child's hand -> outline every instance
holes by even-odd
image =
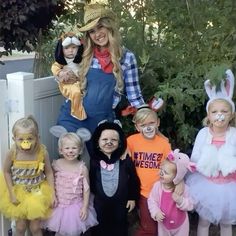
[[[183,199],[182,195],[180,195],[175,192],[172,193],[172,198],[178,205],[182,204],[183,200]]]
[[[165,218],[165,215],[161,210],[157,212],[157,213],[153,218],[154,220],[158,222],[162,222]]]
[[[135,201],[133,200],[129,200],[126,205],[126,208],[130,209],[127,211],[130,212],[134,209],[135,205]]]
[[[20,203],[17,199],[14,193],[10,194],[10,200],[12,204],[17,205]]]
[[[74,75],[73,71],[69,70],[61,70],[58,75],[58,78],[59,82],[68,83],[68,84],[73,83],[78,79],[75,78],[77,78],[75,74]]]
[[[68,79],[67,70],[61,70],[58,75],[58,78],[59,82],[66,82]]]
[[[184,191],[185,186],[184,181],[182,181],[176,185],[175,188],[174,192],[179,195],[181,195],[185,192]]]
[[[78,81],[78,78],[73,71],[69,70],[71,71],[67,71],[67,76],[69,77],[68,82],[74,83],[74,82]]]
[[[80,217],[82,221],[86,220],[88,215],[88,208],[86,207],[82,207],[80,213]]]

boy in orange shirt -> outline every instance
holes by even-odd
[[[157,235],[157,224],[151,217],[149,212],[147,203],[147,199],[152,188],[154,183],[159,180],[159,174],[160,166],[161,162],[165,159],[170,152],[171,148],[170,144],[167,138],[161,134],[158,130],[160,124],[160,120],[157,115],[156,112],[149,108],[142,108],[137,111],[133,119],[136,128],[139,133],[130,136],[127,140],[129,151],[131,155],[135,165],[137,173],[140,179],[141,184],[141,188],[139,204],[139,211],[140,223],[139,227],[136,232],[135,236],[152,236]]]

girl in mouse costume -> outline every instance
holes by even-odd
[[[103,5],[97,3],[85,5],[84,20],[85,25],[78,30],[84,33],[83,43],[84,47],[84,51],[80,69],[79,76],[83,98],[83,105],[88,118],[84,120],[79,120],[70,115],[71,106],[69,102],[65,102],[62,107],[59,115],[57,124],[63,126],[69,131],[75,132],[80,127],[88,128],[92,134],[99,122],[104,119],[111,120],[115,119],[114,110],[120,101],[123,94],[128,98],[130,104],[137,108],[144,104],[139,83],[137,62],[133,53],[122,46],[117,21],[118,20],[114,12]]]
[[[188,171],[195,171],[195,163],[191,163],[189,158],[185,153],[180,153],[178,149],[176,149],[168,155],[167,159],[162,162],[160,170],[160,180],[155,183],[152,189],[148,198],[148,206],[151,216],[154,220],[158,222],[158,236],[189,236],[189,222],[188,215],[187,211],[193,210],[193,202],[189,195],[187,186],[185,186],[184,193],[180,195],[174,191],[177,184],[178,184],[183,180],[185,176]]]
[[[56,203],[51,216],[48,220],[42,223],[44,228],[48,229],[55,232],[57,236],[63,235],[64,236],[77,236],[84,232],[89,228],[97,224],[96,215],[95,211],[90,200],[89,174],[84,162],[79,158],[83,151],[84,141],[90,140],[90,132],[86,129],[82,128],[78,129],[76,133],[67,132],[66,129],[60,126],[53,126],[50,130],[52,134],[59,138],[58,145],[59,152],[62,158],[53,161],[52,166],[54,171],[55,183]]]
[[[205,89],[209,99],[206,106],[207,115],[206,122],[207,127],[201,129],[196,138],[191,157],[191,160],[196,163],[197,172],[188,176],[187,181],[191,195],[194,200],[196,210],[199,215],[198,231],[197,236],[207,236],[209,233],[209,227],[211,223],[220,224],[221,236],[225,235],[230,236],[232,235],[232,224],[236,224],[236,203],[235,199],[236,193],[236,134],[235,121],[235,105],[232,100],[234,87],[234,74],[228,69],[225,73],[225,79],[222,79],[220,89],[216,90],[216,86],[212,86],[209,80],[205,81]]]
[[[90,182],[91,190],[94,195],[94,206],[96,211],[99,224],[95,227],[92,233],[93,236],[127,236],[128,234],[127,213],[133,210],[135,206],[135,202],[139,195],[139,180],[136,173],[134,165],[130,157],[126,153],[126,139],[121,127],[118,123],[108,122],[106,121],[98,125],[92,137],[94,150],[94,154],[91,158],[90,173]]]
[[[62,95],[70,101],[71,105],[71,112],[70,110],[71,115],[77,119],[82,120],[86,119],[86,114],[82,102],[82,95],[78,76],[79,70],[79,64],[82,59],[83,50],[83,46],[81,42],[77,36],[73,32],[69,32],[62,35],[57,44],[55,52],[55,61],[52,65],[51,69],[53,74],[56,78],[58,82],[60,91],[61,91]]]

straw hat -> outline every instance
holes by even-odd
[[[85,25],[78,30],[81,32],[85,32],[95,27],[98,22],[101,18],[103,18],[107,17],[115,21],[116,20],[116,16],[114,12],[111,10],[104,7],[106,6],[97,3],[95,4],[89,4],[85,6],[84,11],[84,21]]]

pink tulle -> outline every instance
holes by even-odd
[[[236,224],[236,180],[226,183],[217,183],[212,181],[206,177],[196,172],[197,173],[190,174],[187,178],[186,183],[189,187],[189,192],[194,201],[195,208],[197,212],[202,218],[207,220],[215,224],[221,223],[226,224]]]
[[[77,204],[73,204],[69,205],[66,207],[59,207],[55,208],[51,217],[51,218],[46,221],[42,223],[43,228],[48,229],[52,231],[57,232],[63,235],[64,236],[77,236],[84,232],[91,227],[97,225],[98,223],[96,219],[96,215],[95,211],[93,207],[89,207],[88,212],[88,216],[86,220],[82,221],[80,218],[80,210],[83,204],[79,203]]]

